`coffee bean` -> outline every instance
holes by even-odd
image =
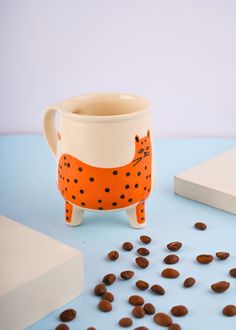
[[[132,315],[136,318],[141,318],[145,316],[145,312],[143,307],[141,306],[135,306],[132,311]]]
[[[129,270],[127,270],[122,272],[121,271],[120,275],[122,279],[127,280],[131,279],[134,275],[134,272]]]
[[[116,279],[116,276],[115,275],[111,273],[112,274],[108,274],[104,276],[103,281],[104,284],[109,286],[110,285],[114,283]]]
[[[114,295],[112,293],[108,292],[106,292],[102,297],[102,299],[108,300],[109,302],[113,302],[114,300]]]
[[[175,278],[179,276],[181,274],[176,270],[171,268],[167,268],[162,271],[162,276],[166,278]]]
[[[151,288],[151,289],[155,294],[160,295],[164,295],[165,294],[165,290],[159,285],[153,285]]]
[[[144,326],[139,326],[141,327],[137,327],[133,330],[150,330],[148,328]]]
[[[141,290],[145,290],[148,289],[149,285],[148,283],[142,280],[140,280],[136,282],[136,287]]]
[[[104,284],[99,284],[95,286],[94,291],[95,295],[98,296],[102,296],[107,290]]]
[[[62,322],[68,322],[73,320],[74,319],[75,319],[77,313],[76,312],[74,309],[69,309],[65,310],[61,313],[59,317]]]
[[[147,256],[151,253],[150,252],[147,248],[139,248],[138,250],[137,248],[137,253],[141,255],[142,256]]]
[[[131,251],[133,248],[133,244],[130,242],[124,242],[122,246],[125,251]]]
[[[179,317],[184,316],[187,314],[188,314],[188,310],[187,307],[186,307],[182,305],[179,305],[172,307],[171,310],[172,315]]]
[[[122,327],[130,327],[133,323],[132,319],[128,317],[125,317],[119,320],[119,325]]]
[[[152,241],[151,237],[144,235],[140,236],[141,243],[142,241],[144,244],[148,244]]]
[[[153,315],[155,312],[155,306],[154,308],[153,304],[149,303],[146,303],[144,306],[144,310],[147,315]]]
[[[55,329],[56,330],[69,330],[69,327],[65,324],[61,323],[63,324],[59,324]]]
[[[109,260],[110,259],[112,261],[114,261],[118,259],[119,257],[119,252],[117,251],[110,251],[107,256]]]
[[[222,293],[226,291],[230,286],[230,283],[225,281],[221,281],[216,283],[215,283],[211,285],[211,289],[215,292],[218,293]]]
[[[180,325],[175,323],[176,324],[172,323],[174,324],[170,325],[171,326],[167,329],[170,330],[181,330],[181,326]]]
[[[167,243],[167,248],[171,251],[177,251],[182,247],[182,243],[178,241],[174,241],[176,242],[172,242],[168,244]]]
[[[89,327],[89,328],[86,329],[88,330],[95,330],[97,329],[93,327]]]
[[[207,226],[205,223],[201,222],[196,222],[198,223],[194,223],[196,224],[194,225],[196,229],[203,231],[204,230],[208,227]]]
[[[102,312],[110,312],[112,310],[112,306],[110,302],[107,300],[105,299],[103,299],[99,302],[98,307]]]
[[[178,256],[174,254],[169,254],[171,255],[168,255],[163,259],[164,263],[169,264],[175,264],[179,261],[179,257]]]
[[[236,306],[234,305],[228,305],[224,307],[222,311],[222,313],[226,316],[230,316],[228,317],[235,316],[236,314]]]
[[[137,265],[141,268],[147,268],[149,266],[149,262],[148,259],[147,259],[144,257],[137,257],[135,260]]]
[[[129,297],[129,300],[128,300],[131,305],[136,306],[142,305],[144,304],[144,300],[141,296],[135,295],[133,295]]]
[[[167,327],[169,327],[172,323],[172,318],[168,315],[164,313],[157,313],[156,315],[155,313],[154,319],[153,317],[155,323],[162,326]]]
[[[202,264],[208,264],[212,262],[213,261],[213,257],[212,255],[202,254],[200,256],[199,254],[196,258],[196,261]]]
[[[228,252],[217,252],[216,255],[220,260],[224,260],[228,258],[230,255]]]
[[[230,270],[229,273],[231,276],[232,277],[236,278],[236,268],[234,268]]]
[[[193,277],[190,277],[186,278],[183,284],[183,285],[185,288],[189,288],[193,286],[196,282],[196,281]]]

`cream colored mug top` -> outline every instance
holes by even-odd
[[[122,166],[130,162],[133,158],[135,150],[135,137],[137,134],[140,138],[147,135],[147,131],[151,129],[150,108],[150,104],[145,98],[129,94],[107,93],[94,93],[73,97],[47,109],[44,119],[44,131],[50,147],[52,151],[59,159],[61,155],[66,153],[71,155],[90,165],[98,167],[115,167]],[[59,127],[55,128],[55,116],[58,111],[59,115],[58,126]],[[57,131],[60,138],[61,139],[57,139]]]

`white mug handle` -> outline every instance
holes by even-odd
[[[45,113],[44,116],[44,134],[48,143],[49,147],[51,150],[54,156],[56,156],[57,152],[57,133],[55,123],[55,118],[58,111],[56,107],[52,106],[51,106],[47,108]]]

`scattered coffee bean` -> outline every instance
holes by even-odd
[[[221,281],[216,283],[215,283],[211,285],[211,289],[215,292],[218,293],[222,293],[226,291],[230,286],[230,283],[225,281]]]
[[[179,317],[184,316],[187,314],[188,314],[188,310],[187,307],[186,307],[182,305],[179,305],[172,307],[171,310],[172,315]]]
[[[141,318],[145,316],[145,312],[143,307],[141,306],[135,306],[132,311],[132,315],[136,318]]]
[[[76,312],[74,309],[69,309],[65,310],[61,313],[59,317],[62,322],[68,322],[73,320],[74,319],[75,319],[77,313]]]
[[[186,278],[183,284],[183,285],[185,288],[189,288],[193,286],[196,282],[196,281],[193,277],[190,277]]]
[[[125,318],[120,319],[119,324],[121,327],[130,327],[133,323],[132,319],[128,317],[123,317]]]
[[[148,328],[144,326],[139,326],[141,327],[137,327],[133,330],[150,330]]]
[[[151,237],[144,235],[140,236],[141,243],[142,241],[144,244],[148,244],[152,241]]]
[[[234,268],[230,270],[229,273],[231,276],[232,277],[236,278],[236,268]]]
[[[110,285],[114,283],[116,279],[116,276],[115,275],[111,273],[112,274],[108,274],[104,276],[103,281],[104,284],[109,286]]]
[[[117,251],[110,251],[107,256],[109,260],[110,259],[112,261],[116,261],[119,257],[119,252]]]
[[[102,312],[110,312],[112,310],[112,306],[110,302],[107,300],[105,299],[103,299],[99,302],[98,307]]]
[[[153,285],[151,288],[151,289],[155,294],[160,295],[164,295],[165,293],[165,292],[164,288],[159,285]]]
[[[131,305],[135,306],[139,306],[144,304],[144,300],[141,296],[137,295],[133,295],[129,297],[129,300],[128,300]]]
[[[175,264],[179,261],[179,257],[178,256],[174,254],[169,254],[171,255],[168,255],[163,259],[164,263],[169,264]]]
[[[104,284],[99,284],[95,286],[94,291],[95,295],[98,296],[102,296],[107,290]]]
[[[65,324],[62,323],[58,325],[55,329],[56,330],[69,330],[69,327]]]
[[[168,329],[169,330],[181,330],[181,326],[178,324],[174,323],[171,325],[170,326]]]
[[[154,308],[153,304],[149,303],[146,303],[144,306],[144,310],[147,315],[153,315],[155,312],[155,306]]]
[[[213,261],[213,257],[212,255],[202,254],[203,255],[199,255],[196,257],[196,261],[202,264],[208,264],[212,262]]]
[[[147,259],[144,257],[137,257],[135,260],[137,265],[141,268],[147,268],[149,266],[149,262],[148,259]]]
[[[130,242],[124,242],[122,246],[125,251],[131,251],[133,248],[133,244]]]
[[[176,278],[181,274],[176,270],[171,268],[167,268],[162,271],[162,276],[166,278]]]
[[[89,328],[86,329],[88,330],[95,330],[97,329],[93,327],[89,327]]]
[[[228,252],[217,252],[216,255],[220,260],[224,260],[228,258],[230,255]]]
[[[182,247],[182,243],[178,241],[174,241],[176,242],[172,242],[168,244],[167,243],[167,248],[171,251],[177,251]]]
[[[109,302],[113,302],[114,300],[114,295],[112,293],[108,292],[106,292],[102,297],[102,299],[108,300]]]
[[[222,311],[222,313],[226,316],[230,316],[228,317],[235,316],[236,314],[236,306],[234,305],[228,305],[224,307]]]
[[[172,319],[168,314],[162,313],[157,313],[156,315],[155,313],[154,319],[153,317],[155,323],[157,324],[165,327],[169,327],[172,323]]]
[[[196,229],[203,231],[204,230],[208,227],[207,226],[205,223],[201,222],[196,222],[198,223],[194,223],[196,224],[194,225]]]
[[[137,248],[137,253],[142,256],[147,256],[151,253],[150,252],[147,248],[139,248],[138,250]]]
[[[131,279],[134,275],[134,272],[129,270],[127,270],[122,272],[121,271],[120,275],[122,279],[127,280]]]
[[[144,290],[148,289],[149,285],[146,281],[140,280],[136,282],[136,287],[141,290]]]

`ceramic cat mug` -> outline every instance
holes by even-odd
[[[146,225],[145,212],[145,201],[149,196],[153,186],[153,171],[150,110],[148,101],[142,97],[133,95],[111,93],[113,94],[91,94],[73,97],[47,109],[44,118],[44,132],[51,151],[57,157],[57,184],[60,192],[65,201],[65,223],[72,226],[81,225],[85,210],[96,211],[126,211],[132,227],[141,228]],[[54,122],[58,113],[58,124]]]

